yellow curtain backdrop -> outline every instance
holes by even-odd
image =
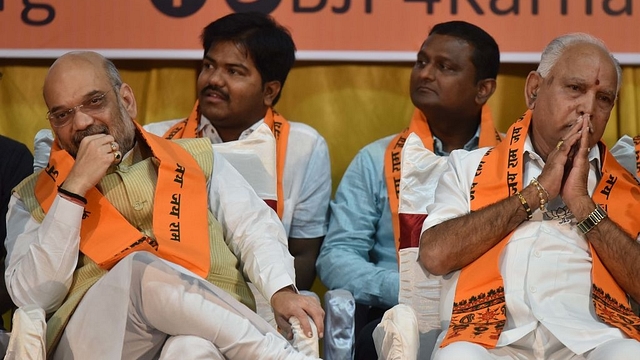
[[[191,110],[195,97],[196,80],[198,61],[115,61],[124,81],[132,86],[138,103],[139,121],[144,124],[153,121],[183,117]],[[0,81],[0,134],[16,139],[33,148],[33,138],[36,132],[43,128],[49,128],[49,124],[45,117],[47,109],[42,96],[42,85],[51,60],[6,60],[0,60],[0,72],[4,75]]]
[[[407,125],[412,111],[408,90],[411,63],[324,63],[302,62],[296,65],[289,76],[277,109],[287,118],[309,124],[318,130],[328,142],[332,163],[332,176],[335,188],[349,163],[359,149],[375,139],[398,132]],[[190,112],[196,97],[196,81],[199,65],[199,61],[116,60],[125,82],[131,85],[138,101],[139,114],[138,121],[143,124],[156,121],[184,117]],[[51,60],[32,60],[0,59],[0,72],[4,74],[0,82],[0,134],[16,139],[33,148],[33,138],[38,129],[50,127],[45,117],[47,109],[42,98],[42,84]],[[536,68],[534,64],[502,64],[496,94],[488,101],[500,130],[504,131],[525,110],[523,87],[528,72]],[[632,135],[640,134],[640,66],[626,66],[623,70],[623,84],[617,105],[613,112],[604,137],[606,143],[610,146],[623,134]]]
[[[408,93],[411,64],[351,63],[321,63],[303,62],[297,64],[290,74],[279,102],[276,106],[277,110],[289,119],[306,123],[318,130],[327,140],[331,157],[333,185],[335,189],[348,165],[359,149],[377,139],[397,132],[407,126],[413,109]],[[196,98],[196,80],[200,63],[196,61],[129,61],[116,61],[124,81],[131,85],[137,98],[139,112],[138,121],[143,124],[156,121],[185,117],[189,114]],[[33,138],[37,130],[50,127],[45,117],[47,109],[42,98],[42,84],[51,60],[20,60],[0,59],[0,72],[4,74],[0,84],[0,134],[16,139],[33,149]],[[504,131],[526,110],[524,100],[524,84],[527,74],[537,66],[531,64],[502,64],[496,94],[488,101],[500,131]],[[623,84],[617,105],[612,114],[603,139],[611,147],[621,135],[640,135],[640,66],[626,66],[623,71]],[[312,290],[322,295],[326,289],[317,279]]]

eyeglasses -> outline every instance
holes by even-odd
[[[78,110],[82,109],[81,111],[85,114],[91,116],[99,114],[104,108],[107,102],[105,96],[112,90],[110,90],[90,98],[84,101],[80,104],[67,109],[58,110],[53,112],[49,111],[46,116],[53,127],[62,127],[68,124]]]

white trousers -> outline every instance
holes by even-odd
[[[491,349],[487,349],[474,343],[462,341],[452,343],[443,348],[436,347],[432,356],[432,360],[453,360],[466,359],[489,360],[569,360],[635,360],[640,359],[640,342],[632,339],[621,339],[611,340],[581,355],[577,355],[567,348],[540,323],[536,329],[521,339],[507,346]]]
[[[89,290],[70,319],[54,355],[54,359],[158,359],[166,343],[167,348],[163,355],[163,359],[176,358],[170,354],[181,354],[178,358],[191,359],[201,358],[216,359],[311,359],[297,352],[275,329],[252,311],[220,289],[185,269],[165,261],[147,252],[136,252],[124,258]]]
[[[209,341],[205,339],[193,336],[172,336],[168,338],[163,347],[159,360],[169,360],[184,359],[185,354],[189,354],[189,360],[225,360],[224,355]]]

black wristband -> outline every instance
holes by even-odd
[[[64,189],[60,186],[58,188],[58,192],[71,198],[81,201],[82,203],[86,205],[87,203],[87,199],[82,196],[69,191]]]
[[[520,201],[527,215],[527,220],[531,220],[532,216],[532,211],[526,200],[523,195],[519,192],[516,192],[516,194]]]

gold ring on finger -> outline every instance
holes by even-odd
[[[110,144],[112,151],[116,152],[115,151],[117,150],[118,146],[116,142],[111,142]]]
[[[564,142],[564,140],[561,140],[557,143],[556,148],[557,150],[558,148],[558,151]]]
[[[119,151],[114,151],[113,153],[114,157],[114,161],[117,163],[119,163],[122,158],[122,153]]]

